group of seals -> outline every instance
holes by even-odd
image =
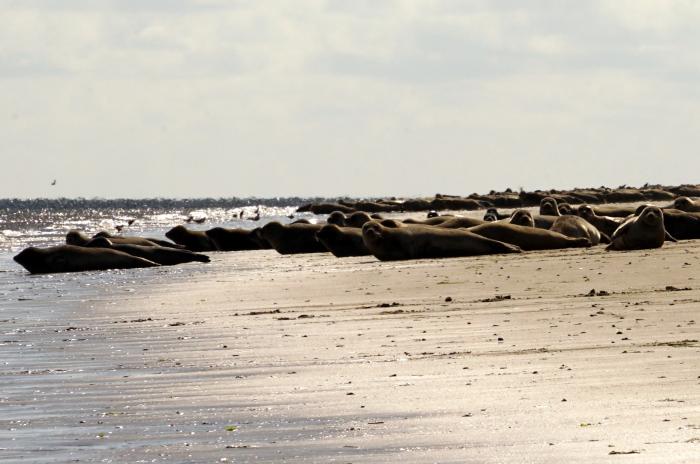
[[[130,236],[113,236],[105,232],[101,232],[90,238],[78,230],[72,230],[67,233],[65,245],[42,248],[30,247],[25,249],[13,258],[32,274],[90,271],[94,270],[123,269],[172,265],[190,262],[210,262],[210,257],[187,250],[176,244],[158,239]]]
[[[427,219],[387,219],[361,212],[332,211],[326,224],[312,224],[303,219],[286,225],[274,221],[252,230],[217,227],[205,231],[191,230],[179,225],[169,230],[165,236],[174,242],[147,237],[114,236],[102,231],[91,238],[76,229],[66,234],[66,245],[44,248],[29,247],[13,258],[31,273],[68,272],[146,267],[194,262],[209,262],[209,257],[198,253],[204,251],[233,251],[267,249],[273,248],[281,254],[330,252],[337,257],[373,255],[381,260],[394,260],[451,257],[592,246],[608,242],[607,250],[632,250],[662,247],[664,242],[700,238],[700,201],[680,196],[672,204],[662,208],[645,204],[640,207],[586,204],[574,207],[551,197],[543,197],[538,215],[521,208],[508,215],[493,209],[488,210],[484,219],[447,215],[430,214]]]
[[[447,229],[421,225],[411,225],[395,228],[387,227],[376,221],[372,221],[363,225],[362,234],[364,243],[374,256],[381,260],[396,260],[451,257],[467,256],[500,253],[517,253],[521,251],[518,247],[484,237],[465,229]]]
[[[554,198],[544,197],[541,202],[539,215],[534,216],[527,210],[515,210],[508,220],[511,224],[548,229],[572,237],[580,237],[589,240],[591,244],[608,243],[607,250],[628,250],[660,247],[666,241],[700,238],[700,213],[679,210],[675,207],[680,206],[687,209],[692,209],[695,202],[687,198],[680,198],[671,205],[661,208],[650,205],[642,205],[638,207],[606,205],[600,206],[582,205],[577,208],[572,208],[568,214]]]

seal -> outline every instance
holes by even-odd
[[[344,213],[339,211],[333,211],[328,217],[326,221],[328,225],[329,224],[333,224],[342,227],[346,226],[346,218]]]
[[[666,230],[666,236],[665,240],[675,242],[677,241],[676,236],[670,233],[667,226],[668,218],[679,218],[679,216],[685,212],[675,209],[662,209],[664,221],[664,227]],[[633,216],[637,216],[639,216],[647,206],[654,206],[649,204],[643,204],[638,206]],[[679,232],[681,236],[686,236],[686,231],[682,230],[677,230],[680,228],[676,227],[676,232]],[[692,224],[692,222],[685,221],[683,225],[688,225]],[[674,225],[678,226],[681,224],[677,221],[670,221],[675,223]],[[684,213],[691,215],[695,213]],[[629,219],[631,216],[626,219]]]
[[[216,250],[223,251],[232,251],[255,250],[261,249],[260,242],[256,234],[251,230],[239,228],[233,228],[215,227],[204,232],[209,239],[214,245]]]
[[[501,213],[496,209],[498,208],[488,208],[484,216],[484,221],[490,221],[507,219],[512,216],[509,214]]]
[[[485,223],[485,221],[481,219],[469,217],[453,217],[439,224],[435,225],[435,227],[446,228],[467,228],[479,225]]]
[[[540,205],[540,209],[539,214],[549,216],[561,216],[558,208],[558,204],[556,199],[552,197],[546,197],[541,200]]]
[[[683,196],[675,199],[673,203],[673,208],[683,211],[688,212],[700,212],[700,201],[692,201],[689,197]]]
[[[32,274],[76,272],[102,270],[139,268],[159,266],[158,263],[115,250],[98,248],[93,248],[71,245],[62,245],[45,248],[28,247],[13,258],[19,264]]]
[[[365,224],[362,229],[364,243],[373,255],[382,261],[469,256],[502,253],[517,253],[522,252],[518,247],[487,238],[462,229],[442,229],[428,226],[414,225],[395,228],[388,228],[377,222],[372,221]]]
[[[575,214],[575,210],[574,209],[569,203],[563,202],[558,204],[558,208],[557,208],[560,215],[571,215]]]
[[[626,218],[631,215],[635,213],[636,207],[632,206],[626,206],[604,205],[594,205],[596,206],[591,206],[596,214],[600,216],[608,216],[613,217]]]
[[[166,240],[148,237],[119,236],[115,236],[105,231],[100,231],[91,238],[98,238],[102,237],[110,239],[113,243],[138,245],[145,246],[153,246],[146,244],[145,240],[159,246],[174,248],[179,249],[183,249],[184,247]]]
[[[85,246],[91,239],[82,232],[74,229],[66,233],[66,245]],[[114,242],[117,242],[121,244],[132,244],[146,246],[159,246],[155,243],[148,239],[139,237],[114,237]],[[101,232],[92,237],[95,238],[109,236],[108,232]]]
[[[580,217],[572,215],[563,215],[558,217],[550,229],[551,231],[560,233],[569,237],[578,238],[587,238],[593,246],[597,245],[602,242],[605,243],[610,243],[610,239],[607,235],[603,234],[593,225],[586,220]]]
[[[585,238],[571,238],[557,232],[534,227],[524,226],[503,222],[490,222],[468,229],[473,233],[499,241],[515,245],[526,251],[535,250],[547,250],[580,247],[591,247],[591,242]]]
[[[361,228],[365,223],[370,221],[373,219],[370,215],[365,212],[358,211],[346,217],[346,226],[348,227]]]
[[[351,227],[342,227],[332,224],[327,224],[320,229],[316,234],[317,239],[336,257],[363,256],[370,255],[371,253],[364,243],[361,228]]]
[[[509,220],[510,223],[513,224],[528,227],[535,227],[535,222],[533,217],[530,211],[523,209],[515,210]]]
[[[406,224],[419,225],[437,225],[449,220],[453,218],[453,215],[442,215],[423,220],[411,218],[404,219],[402,222]]]
[[[147,246],[124,244],[114,244],[110,239],[103,237],[99,237],[93,239],[85,245],[88,247],[97,248],[112,249],[145,259],[163,265],[174,265],[196,261],[206,263],[210,262],[210,258],[206,255],[195,253],[190,251],[158,246]]]
[[[601,233],[611,237],[614,232],[622,222],[622,218],[617,218],[609,216],[600,216],[596,214],[594,209],[589,205],[581,205],[578,209],[578,215],[587,221],[599,230]]]
[[[692,213],[676,210],[663,210],[664,220],[664,224],[667,234],[678,240],[700,239],[700,213]],[[669,240],[668,235],[665,239]]]
[[[204,231],[200,231],[190,230],[181,225],[177,225],[165,233],[166,237],[178,244],[183,245],[188,250],[196,252],[211,251],[217,251],[216,245],[214,243],[207,235]]]
[[[327,248],[316,239],[316,233],[324,226],[317,224],[296,224],[284,225],[278,222],[274,221],[263,226],[260,233],[263,238],[280,254],[289,254],[327,252]]]
[[[541,229],[549,230],[559,216],[543,215],[533,215],[527,210],[521,209],[515,211],[509,222],[518,225],[535,227]]]
[[[656,248],[662,247],[666,237],[666,231],[664,226],[663,213],[660,208],[653,206],[646,206],[639,216],[630,217],[623,222],[613,234],[611,238],[611,244],[606,247],[606,250],[632,250]]]

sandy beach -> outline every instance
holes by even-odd
[[[160,269],[121,271],[105,285],[101,273],[29,278],[6,295],[2,309],[2,371],[0,375],[0,462],[249,462],[656,463],[700,463],[700,331],[698,327],[700,242],[686,241],[638,252],[605,252],[603,247],[468,258],[381,263],[371,257],[337,259],[328,254],[281,256],[273,251],[214,253],[208,266],[184,265],[168,272]],[[31,290],[51,284],[58,295],[36,299]],[[79,293],[61,291],[61,282],[70,282]]]

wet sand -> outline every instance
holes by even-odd
[[[659,250],[609,253],[601,247],[502,256],[381,263],[371,257],[336,259],[329,254],[281,256],[272,251],[213,253],[208,267],[186,265],[170,275],[158,269],[121,272],[119,284],[101,285],[98,273],[69,277],[93,284],[76,295],[64,291],[59,298],[12,298],[2,313],[0,392],[0,462],[257,462],[652,463],[700,463],[700,241],[672,243]],[[30,280],[30,285],[45,286],[49,279]]]

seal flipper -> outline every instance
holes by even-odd
[[[665,231],[665,239],[666,241],[677,242],[678,240],[673,237],[668,231]]]
[[[602,232],[598,232],[600,233],[600,243],[604,244],[608,244],[612,243],[612,241],[610,237],[606,234]]]

